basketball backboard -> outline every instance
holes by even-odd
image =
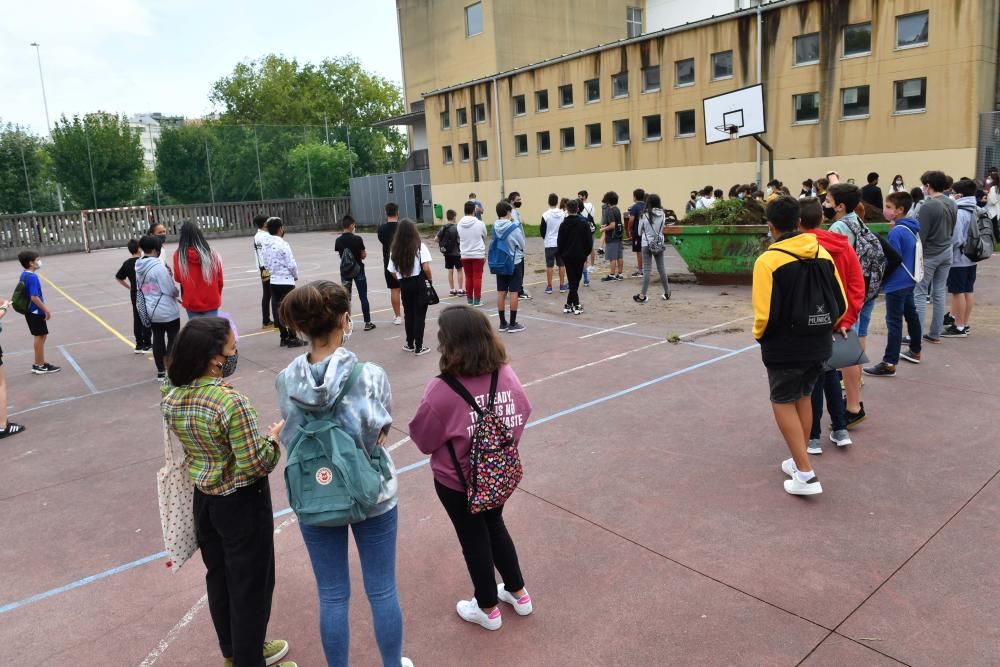
[[[762,83],[752,86],[703,99],[704,121],[706,145],[743,137],[747,137],[766,132]]]

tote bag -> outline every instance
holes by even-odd
[[[175,436],[164,421],[163,426],[163,435],[165,451],[165,465],[157,472],[157,485],[160,517],[165,549],[168,556],[168,567],[175,573],[190,559],[198,548],[195,528],[193,507],[194,487],[189,474],[189,469],[182,450]]]

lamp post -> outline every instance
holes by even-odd
[[[44,80],[40,56],[40,46],[38,42],[33,42],[29,45],[35,47],[40,79],[43,98],[43,102],[50,141],[52,140],[52,132],[47,103],[47,99],[45,91]],[[57,180],[56,184],[58,204],[60,213],[64,211],[64,204],[60,185]]]

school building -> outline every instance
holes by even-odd
[[[735,6],[753,7],[650,32],[649,15],[665,16],[664,0],[641,2],[482,0],[398,0],[404,85],[411,123],[411,148],[425,148],[435,202],[458,209],[472,191],[489,206],[511,190],[521,192],[527,211],[544,209],[549,191],[567,195],[586,188],[597,201],[606,190],[616,190],[625,203],[636,186],[660,194],[667,208],[682,209],[690,191],[710,184],[720,188],[767,178],[767,158],[751,138],[706,145],[703,99],[762,82],[767,130],[761,137],[774,148],[775,174],[796,194],[801,181],[834,169],[862,184],[869,170],[881,173],[883,188],[899,172],[911,188],[925,169],[940,168],[955,176],[981,176],[980,114],[1000,110],[1000,83],[997,64],[1000,3],[994,0],[776,0],[759,4],[737,0]]]

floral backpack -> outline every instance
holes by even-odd
[[[485,409],[480,407],[468,390],[454,377],[442,374],[438,377],[447,384],[476,411],[477,417],[472,435],[469,456],[470,479],[467,481],[451,441],[447,445],[458,477],[466,491],[469,513],[474,514],[500,507],[512,495],[523,475],[523,471],[512,429],[506,425],[494,408],[499,370],[492,373],[488,402]]]

